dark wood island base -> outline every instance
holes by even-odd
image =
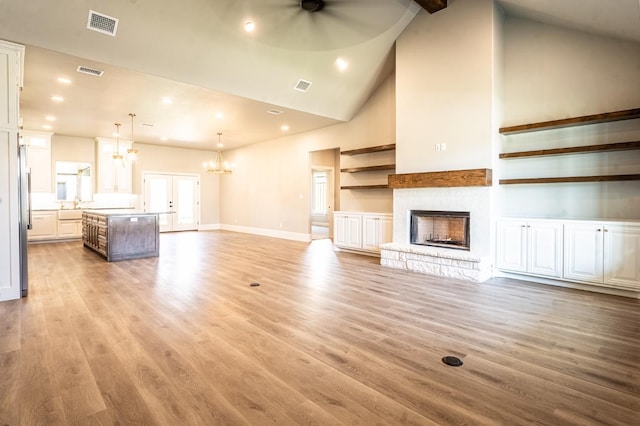
[[[83,212],[83,220],[82,224],[83,234],[82,238],[84,247],[90,248],[106,258],[108,262],[159,256],[159,217],[157,213],[151,213],[123,212],[115,210],[91,210]]]

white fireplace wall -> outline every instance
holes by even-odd
[[[491,257],[492,249],[492,208],[493,196],[491,187],[463,187],[459,188],[432,188],[398,189],[394,190],[394,243],[410,245],[410,210],[437,210],[470,211],[470,255],[477,257]]]

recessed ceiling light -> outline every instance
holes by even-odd
[[[173,102],[172,98],[166,97],[162,99],[162,103],[165,104],[172,104]]]
[[[63,102],[64,100],[65,99],[61,96],[55,95],[51,97],[51,100],[57,102]]]
[[[166,141],[169,139],[166,137],[161,137],[160,140],[162,141]]]
[[[222,119],[224,118],[224,114],[220,112],[218,112],[215,114],[215,118],[218,119]]]
[[[245,21],[244,27],[245,31],[250,33],[254,31],[255,29],[255,22],[251,21],[247,21],[246,23]]]
[[[44,117],[47,121],[51,121],[52,122],[56,120],[56,118],[55,117],[51,115],[48,115]]]
[[[66,84],[70,84],[73,82],[69,79],[64,77],[60,77],[56,79],[59,83]]]
[[[338,58],[336,61],[336,65],[340,71],[345,71],[348,67],[348,62],[342,58]]]
[[[142,126],[149,127],[154,127],[154,124],[152,123],[142,123]]]
[[[51,130],[52,128],[52,126],[50,125],[44,125],[41,127],[47,130]]]
[[[274,108],[274,109],[267,110],[267,113],[270,114],[274,115],[278,115],[283,113],[283,111],[279,110]]]
[[[289,130],[289,126],[287,125],[282,125],[281,128],[282,131],[287,131]]]

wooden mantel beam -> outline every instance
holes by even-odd
[[[447,7],[447,0],[415,0],[419,5],[432,14]]]

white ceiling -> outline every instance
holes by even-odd
[[[214,149],[219,130],[226,149],[339,123],[351,119],[381,81],[394,69],[394,41],[417,13],[427,13],[411,0],[327,0],[325,10],[313,13],[300,10],[295,0],[123,0],[106,2],[99,0],[58,0],[54,2],[15,0],[0,0],[0,39],[26,44],[25,85],[21,99],[21,111],[25,129],[42,130],[47,115],[55,115],[51,131],[60,134],[88,137],[111,137],[117,121],[122,123],[122,133],[128,138],[131,132],[129,113],[135,113],[134,139],[139,142],[196,148]],[[582,30],[640,42],[640,0],[500,0],[507,13]],[[86,29],[89,9],[119,19],[116,38]],[[101,78],[75,72],[79,65],[105,70]],[[306,94],[292,89],[300,78],[313,82]],[[334,64],[338,56],[349,62],[349,68],[341,73]],[[246,20],[256,21],[257,30],[248,35],[242,27]],[[62,104],[52,103],[50,96],[59,94],[66,98]],[[455,0],[449,0],[450,7],[437,13],[455,13]],[[74,82],[67,86],[55,82],[62,75]],[[274,108],[284,111],[279,115],[270,115],[266,111]],[[165,105],[160,100],[165,97],[173,98],[173,104]],[[280,128],[284,123],[291,127],[285,134]]]

